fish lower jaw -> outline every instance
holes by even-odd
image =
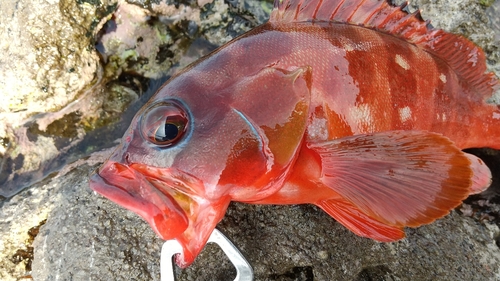
[[[187,229],[186,228],[182,234],[174,238],[183,246],[183,252],[175,257],[175,261],[178,266],[182,268],[189,266],[204,248],[210,236],[217,224],[221,221],[224,216],[228,206],[231,200],[229,196],[225,196],[213,201],[209,200],[199,201],[195,208],[191,209],[187,215],[189,222]]]

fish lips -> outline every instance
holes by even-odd
[[[167,240],[173,239],[181,235],[187,228],[189,224],[189,220],[184,211],[169,193],[163,192],[149,181],[144,175],[127,165],[109,160],[97,171],[92,174],[90,178],[90,186],[93,190],[114,202],[138,214],[149,223],[151,227],[162,239]]]

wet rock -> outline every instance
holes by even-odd
[[[91,103],[75,105],[77,100],[83,96],[84,90],[89,88],[100,79],[99,70],[99,59],[93,47],[94,31],[100,20],[108,15],[116,5],[116,1],[76,1],[72,0],[50,1],[8,1],[2,1],[2,12],[0,16],[1,42],[0,49],[3,54],[0,58],[0,86],[2,94],[2,102],[0,106],[0,138],[4,141],[0,142],[0,196],[8,197],[14,194],[21,188],[42,178],[49,174],[42,169],[57,155],[59,150],[69,149],[68,145],[60,149],[60,137],[69,140],[81,138],[84,131],[75,127],[72,119],[66,117],[72,113],[82,112]],[[50,136],[33,134],[27,131],[32,125],[43,132],[57,119],[66,125]],[[21,156],[25,160],[21,163],[14,160]]]
[[[88,183],[85,179],[92,170],[88,165],[75,169],[68,177],[56,179],[55,188],[60,197],[57,208],[53,209],[49,214],[50,219],[47,226],[42,227],[34,244],[35,252],[35,258],[32,275],[35,280],[155,280],[159,270],[156,260],[160,251],[161,241],[142,223],[141,219],[130,213],[126,214],[119,208],[108,203],[88,189]]]
[[[34,230],[38,226],[44,223],[49,211],[56,204],[57,196],[49,191],[42,189],[40,190],[26,191],[23,197],[16,197],[6,202],[0,203],[1,212],[0,213],[0,280],[10,281],[29,276],[31,271],[31,265],[33,258],[33,248],[32,243],[36,234]],[[47,186],[45,182],[44,186]]]

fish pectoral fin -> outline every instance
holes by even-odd
[[[350,202],[341,198],[337,198],[339,199],[325,200],[315,203],[319,207],[326,212],[344,226],[357,235],[373,239],[382,242],[390,242],[399,240],[405,237],[405,234],[402,227],[391,226],[380,222],[366,215]]]
[[[396,227],[410,226],[414,227],[429,223],[446,215],[471,193],[476,169],[472,165],[469,157],[457,147],[447,138],[439,134],[425,131],[389,131],[378,133],[352,136],[336,140],[308,144],[309,148],[318,153],[322,163],[321,182],[350,202],[364,214],[382,223]]]

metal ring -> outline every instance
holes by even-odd
[[[236,277],[233,281],[253,281],[253,270],[248,262],[232,242],[218,230],[214,229],[209,238],[207,243],[216,243],[224,252],[236,269]],[[167,240],[162,247],[160,261],[160,267],[161,281],[176,281],[173,265],[173,256],[182,253],[183,249],[179,242],[176,240]]]

